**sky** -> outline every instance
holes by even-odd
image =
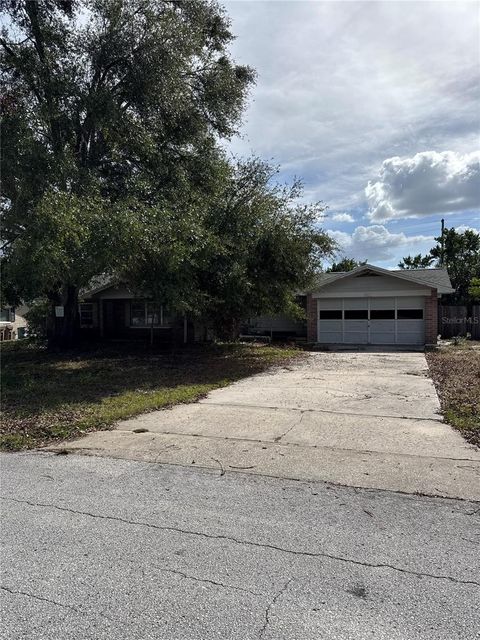
[[[442,216],[447,227],[480,229],[480,2],[323,2],[315,0],[236,0],[224,2],[236,38],[231,49],[235,62],[252,66],[258,73],[256,86],[252,90],[240,134],[229,143],[230,151],[239,156],[257,155],[281,166],[280,181],[291,181],[296,175],[304,180],[306,200],[328,204],[327,214],[321,224],[340,244],[340,254],[389,268],[395,267],[404,255],[426,253],[439,235]]]

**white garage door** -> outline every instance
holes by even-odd
[[[318,342],[330,344],[372,344],[377,345],[400,344],[409,345],[424,344],[425,340],[424,313],[424,298],[419,296],[413,297],[341,298],[321,298],[317,300],[318,316]]]

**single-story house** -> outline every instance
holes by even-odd
[[[25,315],[29,309],[26,305],[21,305],[17,307],[7,307],[0,309],[0,341],[5,341],[26,338],[27,323]]]
[[[438,321],[438,300],[442,294],[453,293],[453,289],[447,271],[442,268],[433,269],[387,270],[366,263],[349,272],[337,272],[321,274],[307,296],[307,341],[322,344],[418,345],[433,345],[437,343]]]
[[[324,344],[422,345],[435,344],[437,339],[438,297],[453,291],[447,271],[443,269],[388,270],[367,264],[350,271],[320,274],[311,289],[299,297],[299,303],[305,303],[306,323],[281,315],[246,319],[242,331],[251,335],[278,337],[306,337],[308,342]],[[203,325],[185,316],[174,313],[163,307],[130,291],[124,284],[108,281],[82,293],[80,306],[80,326],[83,334],[110,339],[148,339],[153,330],[155,342],[197,342],[213,337]]]
[[[192,342],[199,338],[194,335],[194,327],[192,322],[185,316],[170,312],[163,305],[159,305],[133,292],[124,284],[109,280],[91,289],[82,292],[79,310],[81,333],[86,336],[118,340],[148,340],[153,330],[155,342]]]

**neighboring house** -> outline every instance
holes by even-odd
[[[0,310],[0,340],[4,341],[20,339],[26,337],[27,323],[25,316],[29,308],[23,304],[17,307],[7,307]]]
[[[351,271],[322,274],[307,295],[307,341],[322,344],[420,345],[432,345],[437,343],[438,300],[441,295],[454,292],[447,271],[442,269],[386,270],[366,263]]]

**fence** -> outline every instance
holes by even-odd
[[[438,331],[442,338],[449,338],[457,336],[464,336],[468,333],[471,334],[472,339],[480,340],[480,305],[474,305],[470,307],[460,305],[450,306],[440,306],[438,316]]]

